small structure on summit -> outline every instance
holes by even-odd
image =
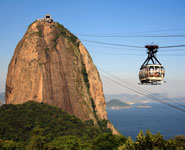
[[[44,22],[45,21],[50,23],[53,22],[51,15],[47,14],[46,14],[44,18]]]
[[[52,15],[46,14],[44,18],[40,19],[37,19],[37,21],[42,21],[50,23],[54,21],[53,20],[51,16]]]

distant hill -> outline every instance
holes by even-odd
[[[1,100],[4,105],[5,101],[5,92],[1,92],[3,93],[0,93],[0,102]]]
[[[107,108],[109,109],[116,108],[120,108],[130,106],[130,105],[121,101],[117,99],[113,99],[107,102]]]

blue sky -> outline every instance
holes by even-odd
[[[78,34],[118,35],[164,35],[185,34],[185,30],[164,31],[162,30],[177,29],[185,29],[185,1],[181,0],[157,0],[153,1],[145,0],[93,0],[94,1],[86,0],[27,0],[20,0],[16,1],[10,0],[1,0],[0,3],[1,8],[0,11],[1,24],[0,33],[0,49],[1,53],[0,58],[0,92],[4,91],[6,77],[8,66],[16,46],[19,41],[23,36],[27,29],[28,25],[38,18],[42,18],[46,14],[51,14],[54,20],[62,24],[78,37],[80,38],[89,51],[96,66],[103,69],[136,85],[139,82],[138,77],[138,72],[141,65],[146,58],[146,52],[144,48],[139,50],[132,48],[119,47],[102,45],[85,42],[83,39],[90,40],[123,44],[131,45],[144,46],[153,42],[161,46],[185,44],[185,38],[121,38],[86,37]],[[184,49],[184,51],[165,51],[159,49],[158,58],[164,66],[166,70],[166,84],[159,86],[141,86],[153,92],[163,92],[167,93],[171,96],[185,96],[185,71],[184,67],[185,61],[185,48],[174,48],[174,50],[180,49]],[[103,80],[105,93],[132,93],[126,89],[121,88],[102,78]],[[152,31],[161,31],[159,32],[150,32]],[[182,53],[184,55],[177,56]]]

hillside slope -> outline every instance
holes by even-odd
[[[93,138],[97,136],[105,131],[110,132],[110,131],[111,130],[106,128],[106,122],[102,124],[101,128],[98,128],[98,126],[93,126],[92,122],[88,121],[84,123],[79,119],[73,115],[68,114],[68,113],[63,111],[59,108],[51,106],[47,104],[34,102],[35,101],[30,101],[23,104],[14,105],[10,104],[5,104],[0,107],[0,139],[18,141],[16,142],[23,141],[27,141],[31,136],[32,130],[37,127],[44,129],[44,136],[47,136],[48,139],[51,140],[58,136],[73,135],[79,137],[85,136],[85,137],[89,139]]]

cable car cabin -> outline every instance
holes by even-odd
[[[156,85],[161,84],[161,81],[162,83],[165,75],[165,71],[163,66],[159,64],[146,64],[148,65],[144,65],[140,70],[139,73],[139,77],[141,84],[149,84]]]
[[[162,80],[164,79],[165,72],[164,68],[155,56],[158,51],[158,45],[146,45],[145,48],[147,48],[147,52],[148,56],[147,58],[142,65],[140,69],[139,74],[140,84],[145,84],[158,85],[162,83],[162,82],[166,83]],[[150,60],[152,64],[149,64]]]

